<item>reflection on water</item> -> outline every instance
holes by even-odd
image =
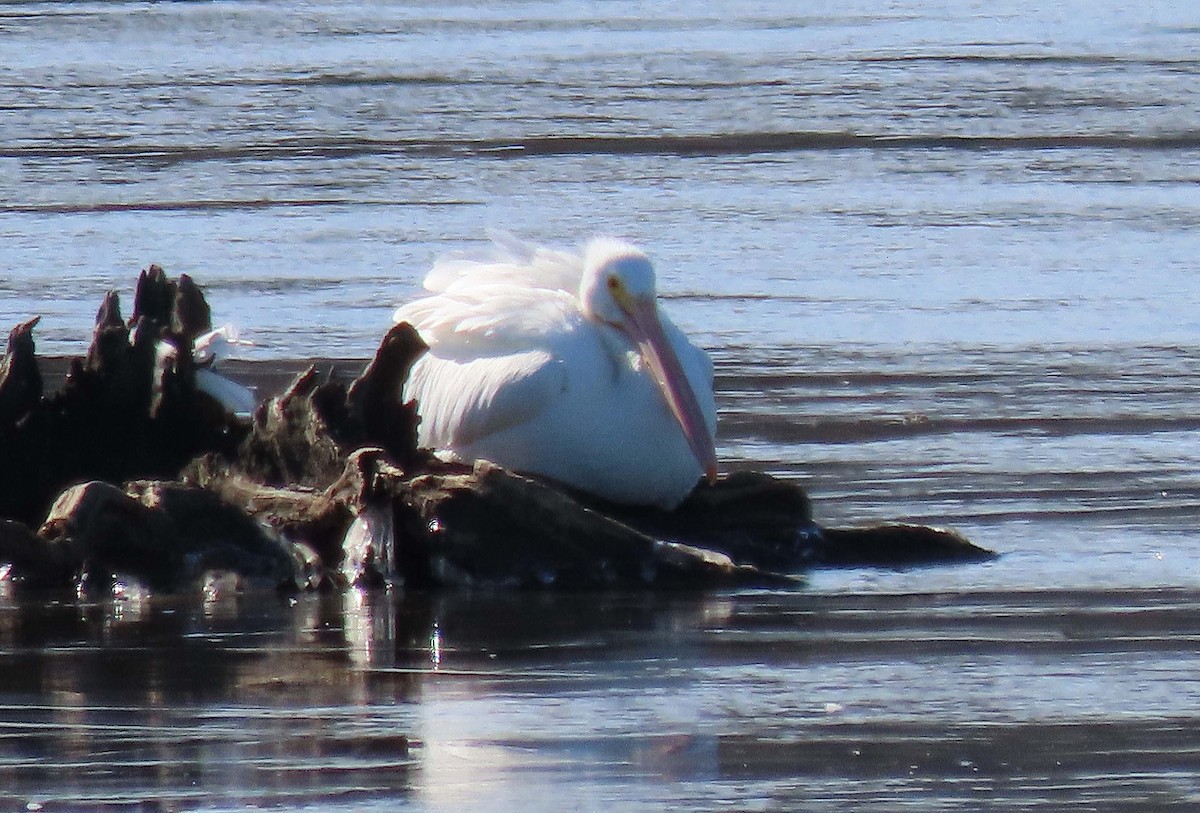
[[[248,805],[358,809],[543,809],[569,776],[572,806],[718,806],[759,801],[892,806],[917,793],[925,802],[950,805],[985,800],[1005,806],[1082,794],[1106,803],[1148,794],[1169,803],[1200,802],[1195,742],[1180,711],[1200,703],[1200,593],[1178,590],[947,594],[748,593],[690,596],[632,594],[427,596],[380,590],[286,597],[263,594],[84,601],[44,596],[0,603],[0,798],[13,808],[84,810],[106,805],[160,810],[241,808]]]
[[[379,724],[369,708],[376,703],[407,703],[419,689],[407,675],[380,677],[361,667],[380,640],[396,646],[393,615],[358,606],[358,594],[306,598],[300,604],[270,595],[230,596],[215,601],[140,599],[89,604],[68,600],[7,606],[0,627],[3,667],[0,671],[0,772],[8,800],[39,802],[46,810],[154,803],[160,809],[227,804],[302,802],[406,791],[413,762],[408,738],[412,728]]]

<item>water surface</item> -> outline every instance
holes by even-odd
[[[762,469],[803,483],[830,525],[894,518],[953,526],[1004,555],[997,562],[945,570],[816,572],[805,590],[708,596],[382,596],[95,598],[3,596],[0,610],[0,771],[10,807],[166,809],[300,808],[739,809],[1148,809],[1196,804],[1196,592],[1200,584],[1200,446],[1197,442],[1200,219],[1200,21],[1190,3],[1006,3],[999,9],[919,1],[794,8],[775,4],[501,3],[25,3],[0,6],[0,325],[38,315],[41,353],[81,353],[102,293],[120,288],[129,307],[136,271],[153,261],[197,278],[222,322],[236,323],[264,364],[312,357],[365,358],[439,252],[477,245],[489,227],[569,245],[600,231],[640,241],[655,258],[670,315],[713,354],[718,368],[719,453],[725,467]]]

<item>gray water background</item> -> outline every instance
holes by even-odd
[[[0,763],[7,800],[49,809],[278,807],[560,809],[695,807],[930,810],[986,802],[991,809],[1188,807],[1200,798],[1200,748],[1195,743],[1200,592],[1200,364],[1195,350],[1200,329],[1200,14],[1190,2],[1126,4],[1100,3],[437,3],[21,3],[0,5],[0,327],[40,314],[38,351],[50,355],[82,353],[102,293],[117,287],[129,307],[137,271],[153,261],[201,282],[216,314],[255,342],[248,359],[366,358],[438,253],[479,244],[489,227],[568,246],[603,232],[639,241],[655,259],[667,311],[716,358],[722,465],[765,470],[802,483],[828,525],[895,519],[949,525],[1004,555],[994,563],[936,570],[819,572],[802,592],[683,597],[300,597],[295,603],[227,596],[29,602],[8,590],[0,599]]]

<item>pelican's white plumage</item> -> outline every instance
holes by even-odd
[[[654,272],[645,254],[627,243],[605,238],[592,239],[581,254],[528,244],[506,235],[494,235],[490,252],[477,258],[455,257],[438,261],[424,282],[431,294],[397,309],[394,319],[411,323],[431,349],[414,364],[403,397],[419,402],[419,444],[465,460],[485,458],[515,470],[544,476],[610,500],[669,508],[678,504],[704,475],[715,476],[714,433],[717,420],[709,355],[689,342],[656,305]]]
[[[254,342],[240,338],[235,326],[227,324],[196,337],[193,343],[193,358],[199,366],[195,371],[196,386],[214,398],[233,414],[241,416],[252,415],[257,405],[257,397],[252,390],[218,373],[214,367],[219,360],[233,356],[234,348],[240,346],[253,346]]]

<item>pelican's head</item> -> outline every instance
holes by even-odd
[[[585,314],[592,318],[622,329],[629,319],[627,306],[634,298],[654,303],[656,299],[655,274],[649,259],[641,250],[627,243],[609,238],[595,238],[588,243],[584,256],[584,272],[581,284],[580,297]]]
[[[675,349],[665,335],[658,312],[654,270],[646,254],[630,244],[608,238],[596,238],[589,242],[584,255],[584,270],[579,298],[585,315],[614,327],[628,337],[638,349],[646,368],[658,386],[668,407],[680,426],[691,451],[710,482],[715,480],[717,471],[715,445],[694,391],[684,372]]]

